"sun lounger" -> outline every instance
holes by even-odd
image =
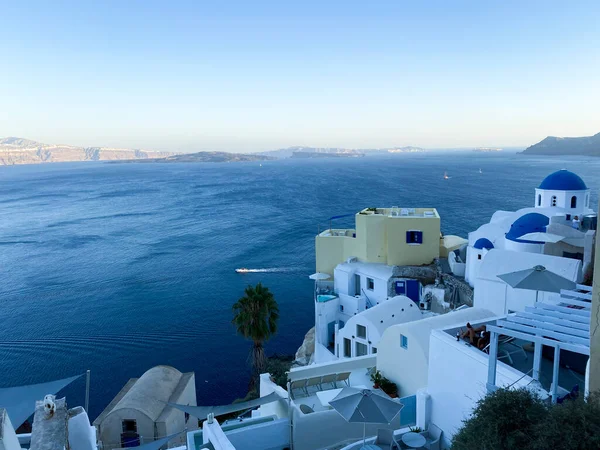
[[[349,382],[350,372],[344,372],[346,373],[341,373],[337,374],[336,380],[336,384],[338,382],[345,382],[347,386],[350,386]]]

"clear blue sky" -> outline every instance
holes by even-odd
[[[527,146],[549,135],[568,136],[592,135],[600,131],[600,1],[411,1],[373,2],[275,1],[271,2],[81,1],[3,2],[0,17],[0,136],[19,136],[51,143],[137,147],[170,150],[260,150],[295,145],[361,147],[416,145],[427,147]]]

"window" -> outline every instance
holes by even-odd
[[[357,325],[356,328],[356,334],[358,338],[366,339],[366,327],[361,325]]]
[[[344,305],[340,305],[339,308],[340,308],[340,312],[343,312],[344,310]]]
[[[190,414],[186,412],[185,415],[185,422],[187,425],[188,420],[189,422]]]
[[[402,348],[407,349],[408,347],[408,341],[407,337],[401,334],[400,337],[400,344]]]
[[[374,280],[372,278],[368,278],[366,279],[367,283],[367,289],[370,290],[374,290]]]
[[[478,256],[478,260],[481,260],[482,259],[482,255],[480,254],[476,255]]]
[[[137,427],[136,420],[127,420],[127,419],[122,421],[122,427],[123,433],[129,433],[127,432],[136,433],[137,431]]]
[[[372,347],[371,350],[372,350],[372,354],[376,354],[377,353],[377,349],[376,347]]]
[[[576,208],[577,206],[577,198],[576,196],[572,196],[571,201],[571,208]]]
[[[571,220],[571,216],[570,214],[566,214],[566,220],[569,221]]]
[[[351,357],[351,340],[347,338],[344,338],[344,357]]]
[[[406,232],[406,240],[407,244],[422,244],[423,242],[423,233],[424,232],[420,231],[411,230]]]
[[[585,201],[585,206],[588,207],[589,207],[589,194],[586,194]]]
[[[367,345],[359,342],[356,342],[356,356],[363,356],[367,355]]]
[[[551,206],[556,206],[557,201],[557,197],[556,196],[552,196],[551,199]]]
[[[538,203],[537,201],[538,206],[541,206],[541,201],[542,199],[541,194],[538,194]]]

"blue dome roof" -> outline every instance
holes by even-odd
[[[536,232],[546,232],[546,227],[549,223],[549,219],[547,216],[537,213],[529,213],[522,216],[515,221],[506,235],[506,238],[512,241],[524,243],[542,243],[540,242],[517,239],[526,234]]]
[[[474,247],[474,248],[479,249],[492,249],[495,247],[494,246],[491,241],[486,238],[480,238],[475,242]]]
[[[564,191],[571,190],[587,190],[587,187],[584,181],[576,174],[565,169],[562,169],[549,175],[543,180],[539,186],[539,189]]]

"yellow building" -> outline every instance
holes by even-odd
[[[440,217],[435,208],[366,208],[355,215],[355,229],[329,229],[316,236],[316,271],[332,275],[335,267],[349,258],[354,257],[363,262],[381,263],[389,265],[424,265],[432,263],[434,259],[440,257]]]

